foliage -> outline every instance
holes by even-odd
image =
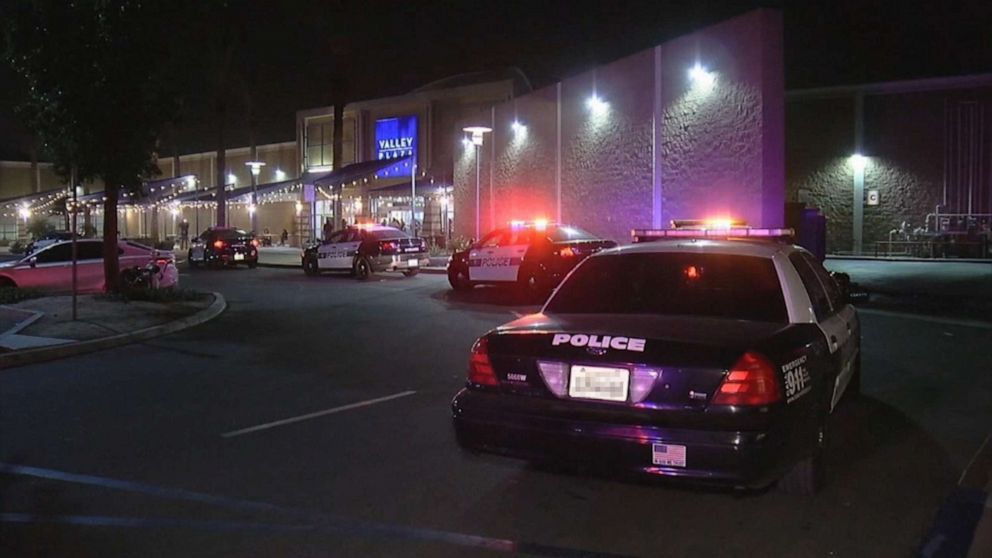
[[[8,286],[0,286],[0,304],[13,304],[22,301],[42,297],[45,293],[37,289],[12,287]]]
[[[18,240],[14,240],[9,246],[7,251],[11,254],[23,254],[26,250],[27,246],[22,243]]]
[[[9,3],[0,12],[4,30],[6,60],[27,85],[27,97],[17,110],[29,128],[38,132],[44,152],[52,159],[57,173],[68,181],[74,167],[77,171],[77,180],[100,179],[105,183],[104,229],[105,277],[110,291],[118,286],[117,237],[117,200],[119,188],[134,189],[156,170],[153,159],[158,134],[175,112],[168,37],[174,29],[162,24],[161,11],[169,7],[164,3],[137,0],[57,2],[38,1]]]
[[[46,218],[40,217],[35,217],[30,220],[27,225],[27,231],[34,239],[38,239],[48,233],[52,232],[56,229]]]
[[[106,297],[113,300],[134,301],[140,301],[162,303],[197,301],[207,298],[208,294],[191,289],[172,288],[162,289],[140,288],[134,288],[121,293],[115,294],[108,294]]]

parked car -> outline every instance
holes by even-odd
[[[72,241],[57,241],[15,261],[0,263],[0,286],[44,289],[52,291],[69,291],[72,287]],[[119,264],[122,274],[136,267],[141,268],[153,262],[159,269],[155,284],[160,288],[178,286],[178,273],[171,253],[160,251],[131,241],[121,240],[118,244]],[[103,252],[103,241],[99,239],[77,240],[77,290],[83,292],[98,292],[104,290],[105,284]]]
[[[28,244],[25,251],[25,254],[29,254],[60,241],[72,239],[73,234],[68,231],[51,231],[53,232],[46,233]]]
[[[244,264],[251,268],[256,268],[258,261],[258,250],[259,242],[252,233],[239,229],[227,227],[211,227],[192,240],[188,252],[187,260],[190,266],[194,268],[204,265],[217,264],[235,266],[239,264]]]
[[[466,386],[451,402],[457,440],[463,447],[539,460],[555,459],[747,489],[762,488],[778,481],[785,490],[812,495],[823,484],[831,414],[844,394],[856,394],[861,387],[860,321],[848,298],[813,255],[800,247],[776,241],[716,237],[703,231],[696,241],[680,230],[678,237],[604,251],[587,259],[566,278],[538,314],[523,317],[482,335],[471,350]]]
[[[508,227],[492,231],[467,249],[453,254],[448,266],[449,284],[456,290],[467,290],[476,285],[485,284],[517,285],[535,296],[546,296],[564,277],[572,269],[585,258],[603,249],[615,247],[615,242],[602,239],[575,226],[536,222],[514,222]]]
[[[305,249],[302,255],[302,268],[307,275],[316,275],[325,271],[343,271],[352,273],[359,280],[367,280],[373,273],[398,271],[409,277],[416,275],[421,267],[429,263],[427,244],[423,239],[411,236],[407,233],[394,227],[375,225],[360,225],[347,227],[334,233],[322,243],[312,245]]]

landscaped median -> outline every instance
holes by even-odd
[[[131,293],[129,297],[98,294],[78,296],[77,319],[72,320],[72,296],[42,296],[0,306],[0,370],[17,366],[73,356],[144,340],[179,331],[205,322],[219,315],[226,307],[226,301],[219,292],[204,293],[186,290],[168,291],[144,291]]]

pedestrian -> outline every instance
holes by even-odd
[[[285,246],[287,243],[289,235],[288,231],[284,228],[283,230],[280,237],[282,246]]]
[[[331,218],[327,217],[323,226],[323,239],[325,242],[329,239],[333,232],[333,226]]]
[[[184,218],[180,224],[180,249],[185,251],[188,247],[189,222]]]

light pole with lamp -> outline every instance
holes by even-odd
[[[481,162],[481,150],[484,140],[484,134],[492,132],[492,128],[483,126],[470,126],[463,128],[464,132],[471,134],[470,142],[475,146],[476,172],[475,220],[475,240],[477,241],[481,238],[480,231],[480,184]]]
[[[261,167],[265,166],[265,163],[260,161],[249,161],[244,164],[250,167],[251,173],[251,202],[249,206],[250,222],[251,230],[254,235],[257,231],[256,212],[257,210],[257,198],[256,189],[258,176],[260,175]]]

